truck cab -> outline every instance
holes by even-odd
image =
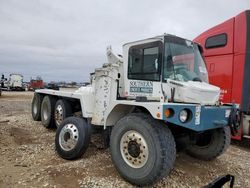
[[[211,105],[215,104],[219,93],[219,88],[208,84],[208,76],[205,65],[199,50],[199,46],[191,41],[171,35],[166,35],[136,42],[130,43],[124,45],[124,82],[125,84],[122,96],[130,98],[140,96],[144,96],[150,99],[159,101],[168,102],[172,100],[176,102],[193,103],[199,103]],[[188,87],[192,88],[188,92],[184,92]],[[171,95],[171,90],[175,89],[175,93]],[[206,91],[205,96],[200,94]],[[181,85],[184,87],[177,87]]]
[[[221,88],[220,101],[224,103],[230,103],[234,102],[240,106],[241,116],[242,119],[241,124],[241,131],[234,138],[240,140],[244,136],[249,137],[250,133],[250,128],[249,124],[250,118],[250,83],[249,85],[250,76],[250,10],[247,10],[234,17],[204,32],[195,38],[194,41],[200,44],[203,48],[203,53],[208,71],[210,83]]]

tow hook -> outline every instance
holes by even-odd
[[[229,123],[231,131],[231,133],[233,136],[237,135],[240,129],[240,120],[241,122],[240,112],[236,105],[234,103],[232,106],[231,112],[229,118]]]
[[[229,187],[231,188],[235,187],[234,186],[235,177],[232,175],[228,174],[228,175],[221,176],[217,178],[212,182],[202,188],[220,188],[224,186],[225,184],[229,183]]]

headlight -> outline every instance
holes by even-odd
[[[188,114],[187,109],[186,111],[185,109],[181,111],[179,115],[179,118],[182,123],[186,122],[188,118]]]

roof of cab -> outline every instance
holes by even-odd
[[[160,40],[164,40],[162,39],[166,36],[169,36],[179,38],[186,40],[188,40],[194,42],[192,40],[186,39],[172,34],[168,34],[164,33],[163,35],[160,35],[153,37],[139,40],[130,42],[123,44],[123,46],[130,45],[136,43],[138,43],[149,40],[158,40],[156,39]]]

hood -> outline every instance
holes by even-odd
[[[190,81],[186,82],[182,82],[174,80],[168,79],[167,83],[168,87],[167,88],[167,92],[168,96],[171,96],[171,89],[175,87],[175,91],[174,100],[178,102],[191,103],[195,103],[209,105],[215,105],[219,99],[220,93],[220,88],[216,86],[208,84],[209,83],[204,82]]]

